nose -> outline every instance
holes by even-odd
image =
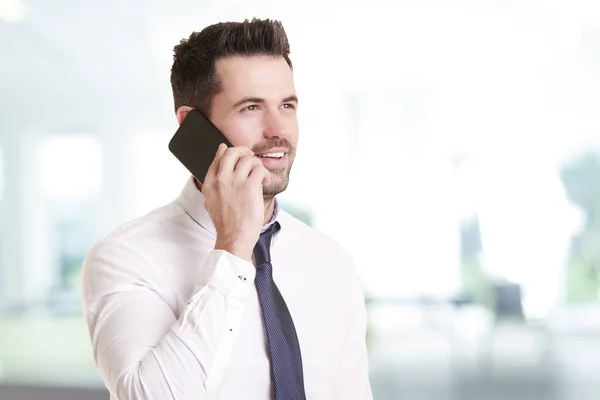
[[[269,112],[265,114],[265,118],[264,125],[263,136],[268,139],[277,139],[286,138],[288,135],[288,130],[285,121],[284,117],[277,112]]]

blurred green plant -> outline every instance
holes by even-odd
[[[586,221],[581,231],[572,238],[566,276],[566,286],[567,301],[576,303],[597,301],[599,297],[600,281],[599,277],[600,267],[600,154],[596,151],[588,151],[579,155],[563,166],[560,173],[567,197],[572,203],[580,207],[584,214]]]
[[[282,202],[280,204],[281,208],[296,218],[302,221],[308,225],[313,227],[313,219],[312,214],[309,210],[302,207],[292,205],[288,203]]]
[[[461,262],[462,293],[474,303],[492,309],[494,301],[492,286],[488,277],[484,272],[481,260],[483,251],[478,218],[475,214],[472,218],[464,220],[461,225]]]

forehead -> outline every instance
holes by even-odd
[[[217,61],[216,68],[222,87],[221,95],[232,101],[236,101],[245,96],[256,96],[268,99],[273,98],[281,99],[295,93],[292,71],[283,57],[262,56],[239,56],[222,58]]]

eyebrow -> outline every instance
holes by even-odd
[[[240,100],[234,104],[233,108],[236,108],[244,104],[249,103],[254,103],[263,104],[267,101],[265,99],[257,97],[245,97]],[[283,103],[293,102],[298,103],[298,99],[296,95],[292,95],[283,99],[282,102]]]

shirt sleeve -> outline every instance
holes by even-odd
[[[95,359],[102,377],[111,394],[120,400],[179,399],[211,399],[216,395],[240,327],[246,299],[255,276],[255,270],[252,264],[221,250],[213,250],[199,267],[203,279],[193,293],[179,318],[147,277],[153,274],[150,263],[137,251],[119,242],[97,245],[88,255],[84,263],[82,288],[84,316],[87,322]]]
[[[360,285],[354,269],[354,264],[350,260],[351,265],[348,300],[348,307],[346,311],[348,323],[344,340],[344,346],[337,377],[334,398],[339,399],[346,399],[369,400],[373,399],[369,376],[369,365],[366,341],[367,319],[367,314],[364,294]]]

